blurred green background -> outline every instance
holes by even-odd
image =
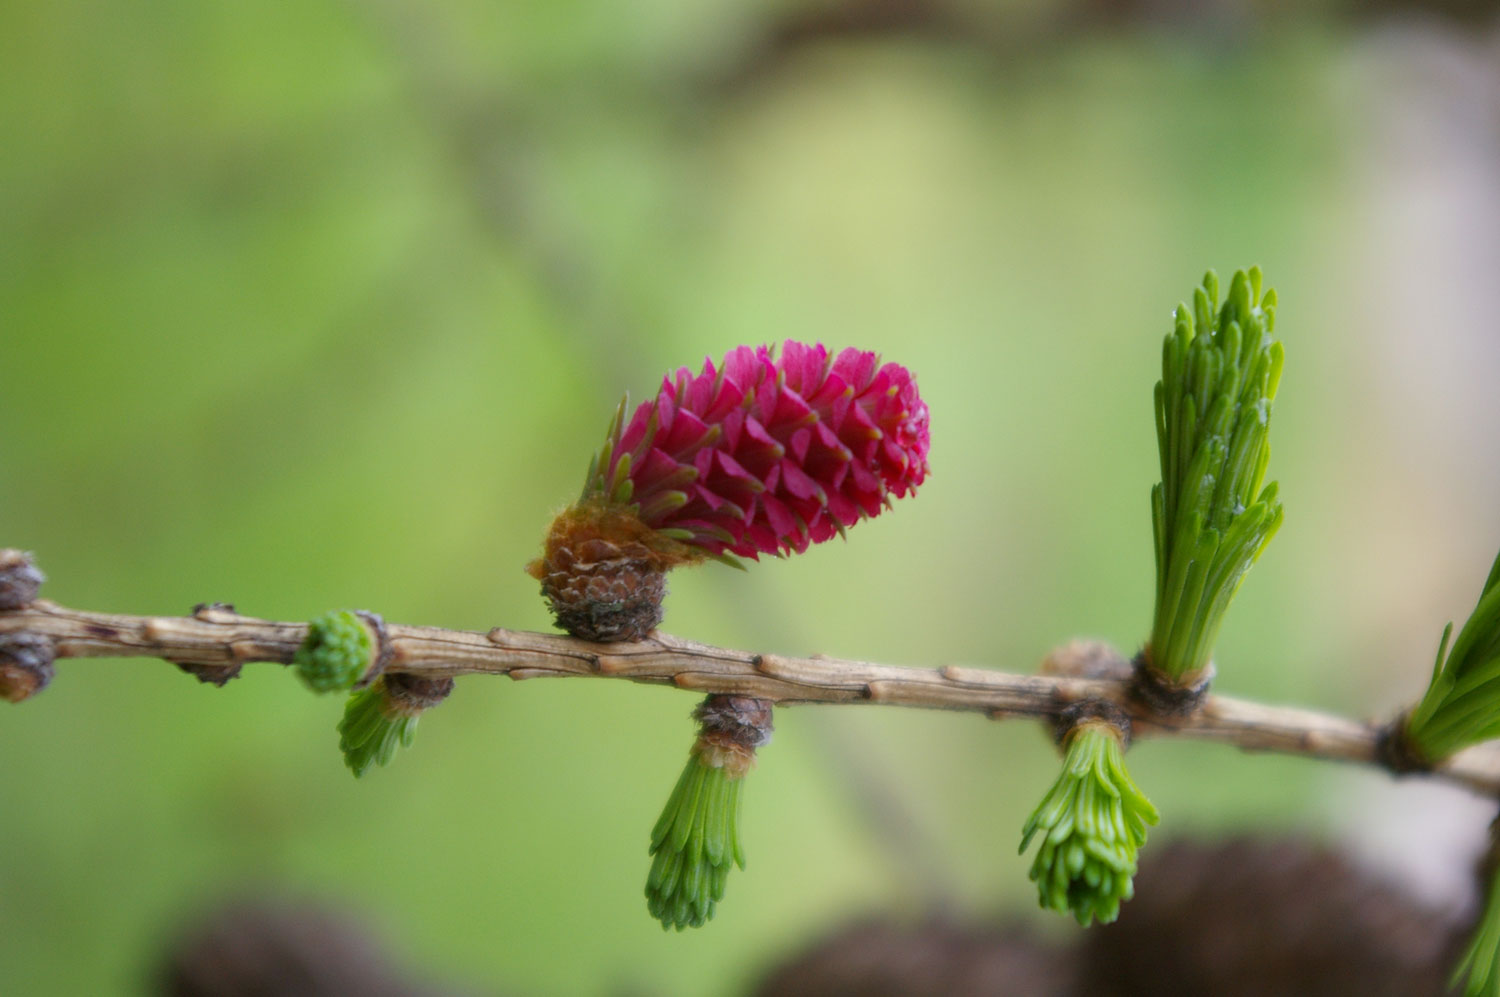
[[[823,548],[741,574],[710,565],[673,577],[666,630],[759,651],[1029,670],[1062,639],[1092,634],[1132,649],[1149,629],[1153,580],[1148,495],[1156,470],[1150,399],[1171,310],[1203,273],[1260,263],[1279,292],[1288,361],[1272,437],[1288,522],[1241,593],[1218,647],[1221,690],[1372,715],[1419,694],[1443,621],[1466,613],[1500,538],[1495,280],[1500,258],[1500,31],[1486,4],[1424,11],[1262,3],[818,2],[100,2],[0,6],[0,379],[0,543],[37,551],[53,600],[91,609],[168,615],[217,599],[270,619],[305,619],[333,606],[369,607],[398,622],[547,629],[550,621],[523,567],[554,510],[573,496],[621,391],[647,395],[665,370],[785,337],[875,349],[915,370],[933,416],[932,477],[919,496]],[[46,695],[0,712],[0,988],[9,995],[145,993],[161,948],[205,903],[245,888],[324,898],[361,912],[406,963],[433,979],[533,993],[734,994],[772,961],[863,912],[1035,916],[1018,829],[1055,774],[1054,754],[1036,726],[904,710],[787,708],[746,794],[749,861],[709,929],[666,935],[644,910],[647,835],[692,739],[689,695],[619,683],[463,681],[395,765],[357,783],[341,766],[333,727],[341,710],[268,665],[217,691],[150,660],[64,662]],[[1376,777],[1197,744],[1142,743],[1131,769],[1165,816],[1158,836],[1249,826],[1342,836],[1373,820],[1357,788]]]

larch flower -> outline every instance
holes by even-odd
[[[796,552],[840,534],[863,518],[876,516],[895,499],[911,494],[928,475],[928,410],[908,369],[852,347],[835,354],[823,346],[787,340],[778,353],[768,346],[736,348],[717,367],[710,359],[697,375],[685,367],[665,377],[656,397],[639,405],[627,419],[624,401],[611,424],[603,448],[591,463],[580,499],[554,519],[541,556],[527,570],[540,581],[561,629],[595,642],[639,639],[660,622],[665,571],[679,564]]]

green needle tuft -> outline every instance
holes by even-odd
[[[1268,428],[1283,362],[1282,345],[1274,339],[1276,299],[1274,289],[1261,294],[1262,277],[1258,268],[1235,273],[1226,301],[1218,303],[1218,278],[1211,270],[1195,293],[1193,308],[1178,305],[1173,332],[1164,339],[1162,378],[1154,392],[1162,480],[1151,492],[1157,579],[1154,623],[1146,654],[1148,664],[1175,682],[1200,675],[1209,665],[1215,639],[1229,604],[1241,582],[1283,522],[1275,483],[1262,486],[1269,459]]]
[[[357,779],[361,777],[374,765],[386,766],[392,760],[398,747],[410,747],[414,740],[419,714],[404,714],[393,710],[387,695],[386,678],[380,677],[366,689],[354,693],[347,702],[343,716],[338,725],[340,748],[347,766]]]
[[[1500,997],[1500,872],[1492,873],[1485,905],[1471,942],[1455,968],[1449,987],[1456,988],[1462,984],[1464,997]]]
[[[1025,825],[1020,850],[1023,854],[1034,838],[1041,839],[1029,876],[1036,883],[1041,907],[1073,915],[1081,925],[1114,922],[1121,902],[1132,897],[1137,851],[1146,839],[1146,827],[1159,821],[1157,810],[1133,783],[1124,765],[1122,735],[1111,723],[1083,722],[1070,734],[1062,773]]]
[[[420,715],[443,701],[452,692],[454,681],[451,677],[430,678],[403,672],[388,673],[376,678],[368,688],[355,692],[348,701],[338,727],[341,749],[346,765],[357,778],[363,777],[373,765],[388,766],[398,747],[411,747]]]
[[[729,871],[734,864],[744,869],[745,859],[739,831],[739,823],[744,774],[713,763],[712,753],[694,750],[651,835],[650,854],[654,857],[645,891],[650,912],[666,928],[700,927],[713,918],[718,901],[722,900]]]
[[[329,612],[310,622],[307,636],[293,658],[293,664],[308,687],[319,693],[345,690],[354,686],[369,668],[373,660],[374,642],[369,627],[354,611],[338,610]]]
[[[688,761],[651,833],[649,853],[653,858],[645,890],[649,912],[667,928],[701,927],[713,918],[732,866],[745,867],[745,853],[739,831],[744,778],[754,765],[757,750],[769,742],[773,730],[771,701],[716,693],[705,698],[692,713],[700,728]]]
[[[1496,557],[1475,609],[1450,646],[1452,623],[1443,631],[1431,683],[1421,702],[1412,712],[1406,724],[1406,743],[1430,763],[1438,763],[1467,746],[1500,736],[1500,556]]]

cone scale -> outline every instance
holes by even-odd
[[[666,571],[680,564],[800,552],[889,507],[892,500],[914,493],[928,473],[928,412],[909,370],[852,347],[835,354],[823,346],[787,340],[778,352],[767,346],[737,348],[716,365],[710,359],[697,374],[685,367],[664,378],[657,395],[628,414],[623,401],[609,428],[604,446],[591,463],[580,499],[553,520],[541,556],[527,567],[539,581],[559,626],[576,637],[602,642],[641,639],[660,622]]]

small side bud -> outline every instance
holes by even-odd
[[[1130,677],[1133,666],[1106,642],[1080,638],[1052,650],[1043,661],[1039,669],[1040,674],[1076,678],[1125,680]]]
[[[184,662],[173,662],[179,670],[198,679],[202,683],[214,685],[221,688],[230,681],[239,677],[242,669],[242,663],[224,664],[222,665]]]
[[[16,549],[0,549],[0,611],[21,609],[36,600],[41,585],[45,580],[45,576],[36,566],[32,555]]]
[[[292,663],[307,686],[315,692],[341,691],[369,684],[382,671],[390,652],[383,622],[376,614],[360,611],[338,610],[327,613],[310,622],[307,636],[295,654]]]
[[[19,703],[44,690],[51,682],[55,673],[53,665],[55,650],[51,639],[38,634],[21,632],[0,635],[0,697],[11,703]]]
[[[398,747],[410,747],[414,739],[418,719],[423,712],[439,704],[451,693],[454,683],[452,678],[424,678],[404,673],[391,673],[379,676],[366,688],[351,696],[337,728],[340,734],[340,748],[347,766],[356,778],[361,778],[374,765],[386,766],[392,760]]]
[[[244,663],[238,661],[221,664],[213,664],[177,661],[172,663],[181,671],[196,678],[201,682],[221,688],[230,681],[239,677]],[[191,617],[204,622],[224,622],[220,617],[233,615],[236,609],[232,604],[219,602],[209,603],[205,602],[194,605]]]
[[[645,891],[650,912],[667,928],[699,927],[711,920],[723,895],[731,866],[746,867],[739,827],[744,775],[754,766],[756,750],[770,741],[772,730],[772,703],[749,697],[717,695],[707,697],[693,713],[701,728],[688,762],[651,834],[650,854],[654,857]]]

